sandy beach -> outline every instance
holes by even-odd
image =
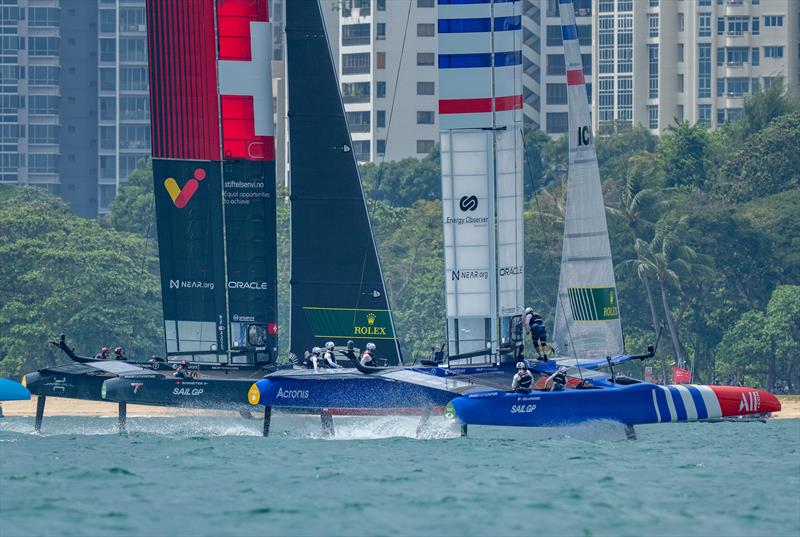
[[[45,412],[45,416],[117,416],[117,403],[77,400],[49,396],[47,400]],[[182,409],[171,407],[164,407],[129,404],[127,408],[127,414],[132,417],[157,415],[162,416],[194,414],[192,415],[238,415],[234,412],[194,409]],[[36,395],[30,401],[14,401],[2,403],[3,412],[7,416],[34,416],[36,408]],[[800,418],[800,396],[779,396],[783,409],[771,417],[778,419],[795,419]]]

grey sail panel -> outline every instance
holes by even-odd
[[[291,186],[291,351],[299,356],[311,347],[332,339],[338,347],[351,339],[361,349],[371,340],[378,346],[377,356],[395,364],[400,362],[400,355],[360,180],[318,1],[291,1],[286,4],[287,63]]]
[[[614,273],[603,198],[585,83],[572,2],[561,1],[560,8],[568,88],[569,118],[569,167],[564,236],[554,335],[554,346],[560,355],[578,358],[593,358],[618,355],[624,352]]]

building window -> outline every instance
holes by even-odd
[[[723,78],[718,78],[717,81],[717,96],[721,98],[724,94],[725,90],[725,79]]]
[[[58,27],[59,12],[58,8],[32,7],[28,11],[28,22],[29,26],[38,27]],[[5,22],[5,17],[2,18]]]
[[[28,126],[28,141],[32,144],[58,144],[59,128],[57,125],[40,125],[34,124]]]
[[[750,78],[731,78],[727,80],[727,95],[734,97],[740,97],[748,93],[749,93],[750,83]]]
[[[116,175],[116,160],[115,156],[100,156],[99,173],[99,177],[102,179],[115,179]]]
[[[386,24],[384,23],[377,23],[376,26],[376,40],[385,40],[386,38]]]
[[[429,52],[417,52],[417,66],[433,66],[435,62],[435,53]]]
[[[120,61],[139,62],[144,62],[147,60],[146,55],[146,49],[145,40],[142,38],[120,38],[119,42],[120,56]]]
[[[33,85],[48,86],[59,85],[59,67],[53,66],[28,66],[28,72],[29,84]]]
[[[632,123],[633,85],[632,77],[628,76],[623,77],[619,77],[618,81],[617,104],[617,119],[628,124]]]
[[[376,142],[376,151],[377,155],[385,155],[386,141],[385,139],[377,139]]]
[[[784,54],[784,46],[765,46],[764,49],[764,54],[765,58],[783,58]]]
[[[116,99],[113,97],[99,97],[99,112],[100,120],[107,121],[111,121],[115,120],[116,116]]]
[[[599,52],[598,64],[600,73],[613,73],[614,69],[614,20],[613,16],[599,16],[599,32],[598,37],[599,43],[598,54]]]
[[[783,27],[783,21],[784,17],[777,15],[768,15],[764,17],[764,23],[765,27]]]
[[[723,17],[718,17],[717,20],[717,35],[723,35],[725,30],[725,18]]]
[[[698,87],[698,98],[706,98],[711,97],[711,44],[698,44],[698,70],[699,74]]]
[[[678,31],[682,33],[685,29],[685,18],[684,13],[678,13]]]
[[[149,111],[149,98],[144,96],[122,96],[120,99],[120,118],[124,120],[147,120],[150,118]]]
[[[679,121],[683,121],[684,119],[684,105],[681,104],[676,106],[676,119]]]
[[[58,173],[58,164],[59,160],[58,155],[52,154],[28,154],[28,171],[32,173]]]
[[[760,64],[760,52],[759,48],[752,48],[751,53],[751,65],[754,66],[759,66]]]
[[[342,46],[366,45],[370,44],[370,24],[365,23],[363,24],[349,24],[341,26],[342,33],[341,42]]]
[[[417,81],[417,95],[435,95],[435,82],[425,82]]]
[[[684,75],[682,74],[678,74],[677,77],[677,88],[679,93],[683,93],[684,91]]]
[[[647,14],[649,30],[648,37],[659,37],[659,16],[657,13],[653,14]]]
[[[116,25],[116,14],[114,10],[104,9],[99,11],[100,28],[100,32],[105,33],[114,33]]]
[[[368,111],[358,111],[354,112],[347,112],[345,113],[348,125],[352,133],[361,133],[370,131],[370,117],[371,113]]]
[[[148,89],[147,68],[143,67],[122,67],[120,70],[120,89],[126,91],[145,91]]]
[[[379,11],[385,11],[386,9],[386,0],[377,0],[376,5],[376,10]]]
[[[565,59],[563,54],[547,54],[547,61],[546,74],[552,76],[564,76],[566,73],[565,63]]]
[[[753,17],[752,20],[752,35],[760,35],[760,21],[759,17]]]
[[[698,124],[708,127],[712,126],[711,125],[711,105],[707,104],[702,104],[698,106]]]
[[[353,150],[355,157],[358,161],[370,161],[370,140],[361,140],[359,141],[353,141]]]
[[[677,46],[677,54],[678,62],[684,62],[684,44],[680,42]]]
[[[351,74],[368,74],[370,71],[370,53],[342,54],[342,72],[344,75]]]
[[[549,46],[562,46],[562,33],[561,26],[548,25],[547,28],[546,44]]]
[[[711,6],[711,0],[699,0],[699,6],[703,7],[707,6]]]
[[[417,37],[435,37],[435,25],[430,23],[417,23]]]
[[[417,119],[416,124],[434,124],[434,111],[417,111]]]
[[[617,0],[617,11],[622,12],[633,12],[633,0]]]
[[[376,110],[376,128],[385,128],[386,126],[386,112],[382,110],[378,110],[377,112]]]
[[[717,66],[721,66],[724,64],[725,52],[725,48],[720,46],[717,50]]]
[[[358,82],[354,83],[342,83],[342,98],[344,103],[362,103],[369,102],[370,98],[370,82]]]
[[[614,79],[611,77],[601,77],[599,83],[599,121],[603,122],[612,121],[613,119],[614,103]]]
[[[546,84],[546,104],[552,105],[563,104],[567,104],[567,85],[562,83],[563,84],[554,83],[556,84]]]
[[[101,149],[107,149],[114,150],[116,147],[116,128],[112,126],[101,126],[99,129],[99,144]]]
[[[698,33],[699,37],[711,37],[711,13],[707,13],[701,12],[699,15]]]
[[[599,13],[613,13],[614,9],[614,0],[599,0]]]
[[[144,8],[120,8],[119,16],[120,20],[120,32],[142,32],[146,31],[146,20]]]
[[[658,106],[647,106],[648,118],[648,127],[651,129],[658,129],[658,122],[659,110]]]
[[[649,7],[658,7],[659,5],[659,0],[649,0]]]
[[[28,97],[29,105],[29,113],[32,115],[57,115],[59,111],[59,96],[45,96],[33,95]]]
[[[655,44],[656,45],[647,45],[648,52],[649,72],[649,87],[648,98],[658,98],[659,82],[659,45]]]
[[[618,53],[617,66],[618,73],[631,73],[633,64],[633,19],[632,15],[618,16],[617,23],[618,33],[617,37],[618,41],[617,48]]]
[[[417,8],[434,8],[435,6],[435,0],[417,0]]]
[[[376,98],[385,98],[386,96],[386,82],[384,81],[379,81],[377,82],[376,83]]]
[[[546,114],[546,132],[550,134],[555,134],[566,133],[569,127],[568,122],[568,112],[550,112]]]
[[[55,37],[29,37],[28,42],[29,54],[32,56],[58,56],[59,50],[59,38]]]
[[[376,52],[376,69],[385,69],[386,67],[386,53],[384,52]]]
[[[727,27],[729,35],[742,35],[748,31],[749,27],[749,17],[743,16],[732,16],[727,18]]]
[[[145,159],[150,155],[122,155],[120,158],[120,178],[126,178],[134,171],[139,168],[140,162]]]
[[[750,49],[746,47],[729,47],[726,49],[727,55],[727,64],[730,66],[742,66],[748,63],[750,53]]]
[[[120,149],[148,149],[150,145],[150,127],[143,125],[122,125],[120,128]],[[119,104],[123,104],[121,100]]]
[[[425,154],[430,153],[433,149],[435,145],[435,140],[416,140],[416,153],[421,154]]]
[[[358,9],[359,11],[358,17],[369,17],[371,14],[370,4],[372,0],[344,0],[341,3],[341,13],[343,18],[350,18],[352,15],[352,9]],[[385,3],[384,8],[385,10]]]
[[[112,68],[99,68],[99,83],[100,91],[115,91],[116,79],[116,70]]]

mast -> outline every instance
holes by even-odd
[[[265,346],[257,349],[256,360],[270,361],[276,352],[277,311],[274,150],[270,65],[271,44],[267,0],[185,0],[179,7],[170,0],[147,0],[148,42],[154,184],[167,355],[207,363],[230,363],[232,353],[245,345],[244,336],[250,324],[265,324],[269,333]]]
[[[377,356],[393,364],[402,362],[358,170],[319,4],[315,1],[292,0],[286,3],[288,105],[291,170],[290,194],[291,210],[291,352],[300,357],[313,346],[322,346],[328,339],[341,347],[351,340],[362,350],[370,340],[377,345]]]
[[[615,280],[603,198],[582,63],[572,0],[559,0],[568,90],[569,116],[569,165],[564,236],[554,335],[555,348],[561,355],[579,358],[594,358],[621,354],[624,348],[619,313]]]
[[[520,313],[523,306],[524,278],[522,198],[522,163],[521,2],[439,0],[438,15],[439,63],[439,110],[445,263],[449,352],[451,356],[484,350],[494,356],[510,342],[505,339],[510,329],[511,317]]]

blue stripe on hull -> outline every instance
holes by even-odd
[[[701,393],[696,387],[687,385],[686,387],[689,391],[691,395],[695,405],[697,412],[699,420],[703,420],[708,419],[708,412],[704,401]]]
[[[656,390],[656,397],[658,402],[658,406],[661,416],[663,422],[672,422],[673,417],[669,409],[669,406],[666,399],[667,395],[665,391],[660,388]]]
[[[685,406],[683,400],[679,391],[676,387],[672,386],[668,388],[672,396],[672,399],[676,409],[677,417],[677,421],[687,421],[687,414]]]

